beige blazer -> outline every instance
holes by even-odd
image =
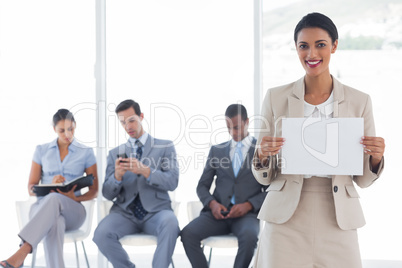
[[[264,185],[269,185],[268,193],[259,214],[259,218],[266,221],[279,224],[284,223],[290,219],[297,208],[304,179],[302,175],[291,175],[281,174],[280,161],[281,154],[270,158],[268,167],[258,167],[255,153],[252,171],[257,181]],[[340,228],[344,230],[355,229],[364,226],[365,220],[359,200],[359,196],[354,186],[353,181],[362,188],[370,186],[380,175],[384,166],[384,159],[382,159],[377,175],[372,172],[369,160],[369,155],[365,154],[364,159],[364,172],[362,176],[332,175],[333,192],[337,222]],[[270,89],[267,93],[263,103],[261,115],[266,119],[265,125],[261,126],[261,130],[257,144],[259,145],[263,136],[282,137],[282,118],[291,117],[304,117],[304,98],[305,88],[304,77],[294,83]],[[375,128],[370,97],[366,94],[342,84],[333,77],[334,111],[334,117],[364,117],[364,136],[375,136]]]

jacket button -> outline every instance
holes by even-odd
[[[336,193],[338,190],[338,186],[334,186],[334,192]]]

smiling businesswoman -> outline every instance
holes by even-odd
[[[258,143],[259,147],[254,156],[253,173],[259,183],[269,185],[267,196],[260,211],[259,218],[265,221],[265,227],[261,236],[255,260],[255,267],[272,268],[333,268],[337,267],[354,268],[361,268],[361,262],[356,229],[364,225],[365,221],[353,181],[361,187],[368,187],[379,177],[383,169],[384,139],[375,136],[375,130],[370,96],[344,85],[331,76],[329,66],[331,55],[336,51],[338,44],[338,36],[336,26],[327,16],[317,13],[311,13],[302,18],[295,28],[294,37],[297,52],[302,65],[306,73],[304,77],[294,83],[271,89],[266,94],[261,113],[268,123],[268,128],[260,133]],[[280,121],[281,117],[357,117],[364,118],[364,137],[360,140],[364,150],[364,170],[362,176],[338,175],[317,176],[313,174],[290,175],[282,174],[278,155],[285,141],[282,137],[282,126]]]
[[[96,161],[93,150],[77,142],[74,138],[74,132],[76,123],[72,113],[65,109],[59,109],[53,117],[53,122],[54,130],[59,137],[55,140],[46,144],[38,145],[34,154],[28,185],[30,195],[35,196],[32,190],[33,186],[41,182],[45,184],[68,182],[84,174],[82,173],[91,174],[95,177],[93,184],[85,194],[81,195],[79,191],[74,192],[75,186],[71,191],[66,193],[60,192],[54,192],[42,197],[37,197],[37,202],[33,204],[30,210],[30,220],[18,235],[22,240],[19,250],[7,260],[0,262],[0,267],[12,268],[15,267],[21,267],[26,257],[38,244],[43,238],[44,244],[47,267],[54,267],[61,268],[65,267],[63,259],[63,249],[64,231],[78,229],[83,223],[86,216],[86,212],[84,206],[79,202],[94,199],[97,195],[98,187]]]

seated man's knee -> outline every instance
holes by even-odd
[[[193,228],[191,224],[189,224],[183,228],[180,233],[181,239],[182,242],[185,243],[193,241],[200,241],[200,239],[198,237],[197,230],[194,228]]]
[[[105,228],[105,225],[102,224],[102,221],[95,230],[94,233],[93,239],[94,243],[98,245],[98,247],[101,247],[103,243],[107,243],[107,241],[113,237],[112,233],[110,228]]]
[[[103,234],[101,231],[100,232],[98,228],[96,228],[94,232],[93,239],[92,239],[95,244],[99,246],[100,245],[102,244],[103,238],[102,240]]]
[[[171,215],[173,216],[168,217],[163,221],[162,226],[163,224],[162,228],[168,232],[171,232],[173,235],[174,233],[178,236],[180,231],[178,221],[176,216],[175,215]]]
[[[176,215],[171,211],[165,210],[160,212],[162,216],[161,217],[160,219],[163,221],[163,226],[165,226],[168,228],[173,228],[178,226],[178,221]]]
[[[257,244],[258,238],[258,231],[252,228],[246,228],[238,235],[239,245],[240,243],[244,243],[248,246],[253,247]]]

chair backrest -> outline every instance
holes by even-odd
[[[87,237],[88,236],[90,235],[92,224],[93,217],[95,204],[96,203],[95,199],[93,199],[91,200],[81,202],[81,203],[84,207],[86,211],[86,217],[84,222],[79,229],[79,230],[83,231],[83,236]]]
[[[102,219],[109,214],[110,210],[113,205],[113,202],[109,200],[102,200],[100,211],[100,216],[101,216],[100,218]]]
[[[187,204],[187,212],[189,221],[191,222],[191,221],[199,216],[201,211],[203,207],[202,203],[199,201],[189,201]]]
[[[33,205],[36,201],[36,197],[32,196],[27,200],[21,201],[16,201],[16,206],[17,218],[20,230],[29,222],[29,214],[32,203]]]
[[[175,215],[176,215],[177,218],[179,213],[180,202],[177,202],[173,200],[172,201],[171,205]]]

